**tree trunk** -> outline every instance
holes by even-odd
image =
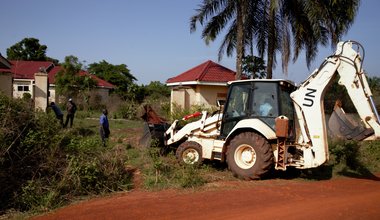
[[[238,1],[237,12],[237,44],[236,48],[237,52],[236,63],[236,72],[235,79],[237,80],[241,79],[242,73],[242,61],[244,54],[244,20],[245,18],[244,13],[246,10],[246,0],[240,0],[242,1]]]
[[[269,25],[268,30],[269,28],[268,40],[267,59],[268,59],[267,68],[267,79],[272,79],[273,75],[273,70],[275,51],[276,40],[275,25],[275,16],[274,9],[270,8],[269,17]]]

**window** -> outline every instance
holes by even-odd
[[[222,129],[221,134],[226,137],[236,124],[239,121],[249,116],[249,96],[251,89],[251,84],[238,84],[240,83],[231,86],[229,97],[224,110],[223,121],[223,125]]]
[[[23,86],[19,86],[17,87],[17,91],[29,91],[29,86],[25,85]]]
[[[265,82],[261,83],[257,82],[256,84],[255,82],[254,90],[251,102],[252,108],[252,114],[256,116],[263,117],[277,117],[278,115],[277,93],[277,84],[275,83],[271,83]]]
[[[250,85],[240,85],[238,84],[232,88],[230,97],[228,105],[226,111],[228,117],[237,117],[245,115],[248,113],[248,98],[250,90]]]

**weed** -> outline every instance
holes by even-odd
[[[206,182],[206,180],[200,175],[200,171],[197,166],[189,165],[185,165],[187,166],[183,166],[179,178],[180,186],[184,188],[193,188],[201,186],[205,184]]]

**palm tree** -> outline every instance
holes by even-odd
[[[301,50],[305,50],[307,65],[309,67],[312,60],[316,57],[319,44],[326,45],[330,39],[333,46],[347,30],[353,22],[358,9],[360,0],[328,0],[324,1],[310,0],[241,0],[234,1],[221,0],[204,0],[203,3],[197,11],[198,13],[191,18],[191,31],[195,31],[197,21],[201,24],[206,23],[202,33],[202,37],[208,43],[217,37],[228,24],[228,30],[219,49],[219,60],[226,51],[227,56],[231,56],[236,48],[237,59],[236,66],[237,73],[236,78],[239,79],[241,74],[242,59],[244,55],[246,47],[251,49],[251,55],[253,55],[252,45],[256,45],[259,55],[262,59],[266,54],[267,60],[267,78],[272,78],[272,73],[276,63],[276,55],[279,51],[282,56],[282,68],[284,73],[287,73],[287,68],[291,55],[291,49],[293,46],[293,63],[297,59]]]
[[[313,0],[273,0],[270,2],[278,2],[279,7],[274,10],[281,22],[277,32],[282,33],[280,48],[282,55],[282,62],[283,72],[287,72],[287,66],[291,55],[290,48],[290,42],[292,42],[293,48],[293,63],[297,59],[300,52],[304,49],[308,68],[309,68],[311,63],[315,58],[318,52],[318,45],[326,46],[330,39],[333,48],[345,32],[346,33],[353,22],[359,7],[360,0],[327,0],[323,1]],[[275,54],[268,51],[268,75],[273,69],[269,63],[269,56],[275,57]]]
[[[229,25],[228,30],[221,47],[219,50],[219,61],[226,48],[227,50],[227,54],[232,56],[233,49],[236,49],[237,58],[236,59],[236,78],[240,80],[242,72],[242,61],[244,54],[244,23],[247,16],[247,4],[251,1],[247,0],[211,0],[213,1],[204,0],[197,11],[198,13],[190,18],[190,28],[191,32],[195,32],[197,21],[202,25],[207,19],[207,23],[202,33],[202,35],[207,45],[210,41],[214,41],[224,28]]]

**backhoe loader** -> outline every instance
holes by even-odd
[[[201,163],[204,159],[225,161],[235,176],[244,179],[259,179],[273,167],[277,170],[286,170],[288,166],[300,169],[315,168],[325,163],[329,158],[327,130],[323,100],[327,90],[336,77],[338,77],[338,84],[344,86],[356,109],[361,120],[361,125],[355,125],[346,118],[345,113],[339,104],[336,105],[329,124],[342,135],[349,139],[362,140],[371,140],[378,139],[380,135],[379,118],[367,80],[362,68],[362,58],[359,52],[364,50],[360,44],[354,41],[339,42],[335,53],[325,59],[323,63],[303,82],[298,86],[287,80],[254,79],[233,81],[228,83],[228,95],[223,111],[210,115],[203,111],[199,120],[189,123],[182,128],[178,128],[178,120],[174,121],[166,131],[164,141],[166,146],[176,146],[176,156],[180,162],[188,164]]]

